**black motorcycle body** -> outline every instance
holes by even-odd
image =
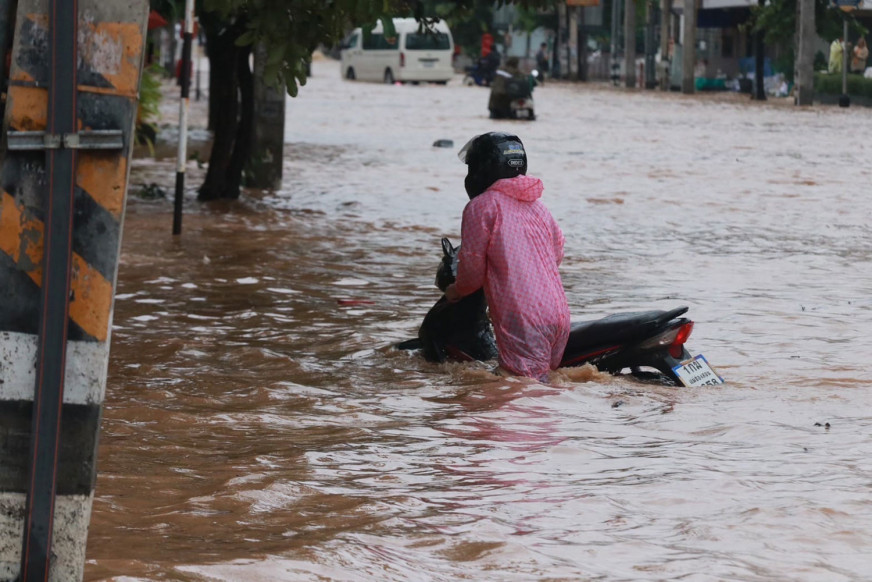
[[[618,375],[627,369],[634,376],[648,378],[653,376],[667,379],[678,386],[682,383],[672,369],[692,357],[684,346],[695,324],[683,316],[688,311],[688,307],[680,307],[668,311],[658,310],[613,314],[600,319],[573,323],[561,363],[561,368],[593,364],[601,371]],[[497,349],[482,289],[454,303],[449,303],[444,296],[430,309],[419,330],[418,338],[397,344],[399,349],[421,349],[425,359],[431,362],[485,360],[497,358]],[[453,247],[448,239],[442,238],[443,258],[437,271],[436,284],[443,292],[456,278],[458,247]]]

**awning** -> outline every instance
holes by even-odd
[[[148,30],[152,30],[154,29],[163,27],[168,25],[168,21],[163,17],[155,10],[151,10],[149,14],[148,21]]]

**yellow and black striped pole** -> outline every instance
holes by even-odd
[[[75,581],[83,577],[87,534],[96,476],[96,446],[106,382],[113,300],[141,71],[148,3],[144,0],[117,3],[98,0],[19,0],[4,121],[7,147],[0,172],[0,516],[0,579]]]

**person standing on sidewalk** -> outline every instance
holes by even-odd
[[[830,48],[828,68],[828,72],[832,74],[835,73],[841,73],[842,69],[843,51],[843,40],[840,36],[831,43]]]
[[[541,43],[539,51],[535,55],[537,69],[540,74],[540,78],[539,82],[543,84],[546,76],[550,69],[548,55],[548,46],[546,42]]]
[[[866,61],[869,55],[869,51],[864,37],[860,37],[857,44],[854,48],[851,63],[851,72],[861,74],[865,71],[866,65]]]

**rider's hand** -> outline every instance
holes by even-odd
[[[461,295],[457,291],[455,284],[451,284],[446,288],[445,292],[445,296],[448,301],[453,303],[458,301],[461,299]]]

